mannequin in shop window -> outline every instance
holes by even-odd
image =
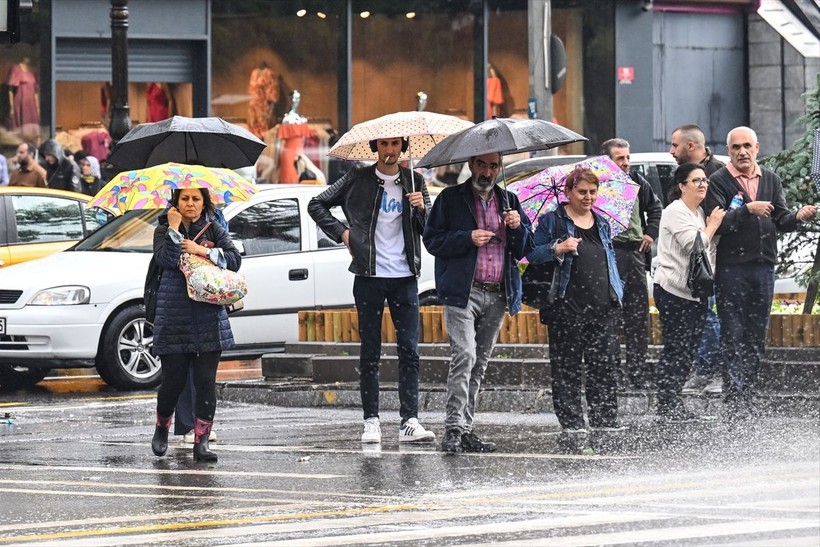
[[[257,68],[252,70],[249,83],[248,124],[250,131],[262,139],[268,129],[274,104],[279,100],[279,88],[276,75],[266,62],[262,61]]]
[[[297,89],[291,93],[291,109],[283,118],[282,122],[279,126],[277,136],[282,144],[279,155],[279,183],[299,183],[299,176],[295,163],[298,156],[304,154],[304,139],[310,135],[311,131],[307,124],[307,119],[298,113],[301,96]]]
[[[36,128],[35,134],[39,135],[40,116],[39,105],[39,85],[37,75],[30,66],[30,61],[29,57],[24,57],[20,62],[12,66],[8,74],[7,83],[9,87],[10,125],[9,129],[13,131],[22,129],[27,135],[26,126],[32,127],[32,131]]]
[[[417,111],[421,112],[425,110],[427,105],[428,98],[427,94],[423,91],[419,91],[417,94]]]
[[[162,83],[150,82],[146,89],[147,113],[147,122],[155,122],[165,120],[176,111],[172,94],[166,83]]]
[[[492,65],[488,65],[487,93],[488,109],[487,118],[490,119],[494,116],[502,116],[501,109],[504,102],[502,88],[502,82],[495,69]]]

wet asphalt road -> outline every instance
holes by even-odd
[[[254,544],[313,545],[389,544],[394,545],[504,544],[509,545],[820,545],[820,426],[815,419],[764,417],[758,423],[739,427],[715,420],[682,426],[661,425],[648,418],[627,418],[628,431],[593,439],[595,452],[572,456],[558,446],[558,424],[553,414],[480,413],[480,434],[500,444],[497,454],[445,456],[433,445],[399,446],[397,413],[383,413],[381,450],[364,449],[360,443],[360,411],[351,409],[285,408],[221,402],[216,417],[218,465],[194,464],[189,446],[173,445],[164,459],[152,456],[149,443],[153,427],[154,392],[120,394],[99,386],[93,389],[64,388],[57,385],[24,393],[0,394],[0,416],[10,412],[13,424],[0,424],[0,545],[116,545],[123,544],[232,545]],[[443,413],[426,413],[420,419],[441,438]]]

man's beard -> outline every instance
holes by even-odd
[[[493,179],[486,177],[481,176],[477,178],[472,178],[472,184],[474,189],[481,193],[487,193],[492,190],[495,183]]]

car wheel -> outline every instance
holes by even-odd
[[[160,359],[152,355],[153,339],[152,327],[147,323],[143,306],[130,306],[117,313],[104,333],[96,364],[98,373],[106,383],[120,390],[155,388],[161,381]]]
[[[419,296],[419,306],[437,306],[441,305],[436,293],[431,291],[423,294]]]
[[[31,387],[43,380],[50,371],[50,368],[29,367],[13,365],[0,365],[0,388],[7,391]]]

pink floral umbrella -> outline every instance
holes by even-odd
[[[571,164],[550,167],[528,178],[508,184],[508,189],[517,195],[525,212],[535,227],[539,218],[544,214],[555,209],[559,202],[565,202],[564,190],[567,175],[578,167],[590,168],[600,180],[598,196],[593,208],[609,222],[613,237],[624,231],[628,228],[639,189],[638,185],[607,156],[599,156]]]
[[[236,201],[247,201],[256,191],[254,185],[233,171],[228,169],[171,163],[119,173],[101,189],[99,193],[89,202],[89,206],[99,206],[111,209],[116,208],[123,212],[127,210],[153,208],[159,209],[167,207],[173,190],[188,188],[205,188],[209,190],[213,202],[217,205],[227,204]]]

